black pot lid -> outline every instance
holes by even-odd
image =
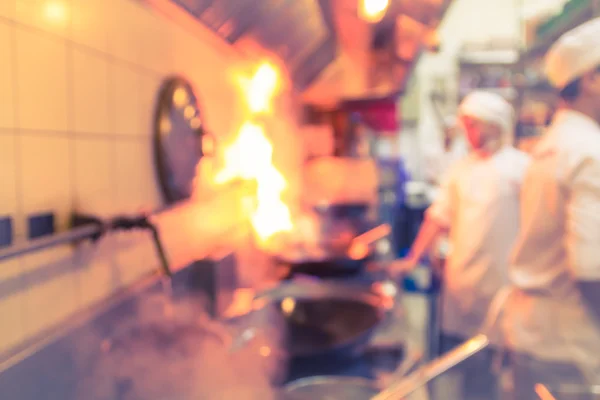
[[[180,77],[173,77],[166,80],[161,87],[154,122],[154,145],[155,159],[159,181],[164,198],[168,203],[172,203],[189,198],[192,194],[198,165],[200,160],[208,150],[207,141],[212,141],[212,136],[207,134],[202,114],[198,104],[198,99],[188,81]]]

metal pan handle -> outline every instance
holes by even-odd
[[[464,343],[451,351],[428,363],[411,374],[404,378],[400,379],[383,391],[370,399],[373,400],[401,400],[430,381],[484,349],[490,344],[487,336],[480,334],[468,340]]]

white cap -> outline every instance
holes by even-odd
[[[501,95],[491,92],[481,90],[477,90],[470,93],[464,98],[459,107],[459,114],[497,125],[501,127],[504,134],[513,134],[514,114],[513,108],[509,102],[504,99]]]
[[[554,43],[548,52],[545,59],[545,68],[547,77],[551,84],[560,89],[562,89],[575,79],[580,77],[584,74],[600,65],[600,18],[595,18],[564,34]]]

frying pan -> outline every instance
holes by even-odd
[[[157,102],[154,118],[154,130],[153,137],[154,159],[160,188],[165,201],[169,204],[190,198],[192,194],[198,166],[200,160],[203,156],[211,154],[214,143],[214,136],[207,131],[204,119],[199,106],[198,98],[193,89],[191,83],[181,76],[172,76],[165,80],[162,85]]]
[[[281,266],[289,268],[285,278],[289,278],[298,273],[323,278],[334,278],[345,277],[355,275],[362,271],[365,266],[372,256],[371,249],[372,245],[379,240],[389,235],[391,229],[388,224],[382,224],[354,238],[350,241],[340,248],[329,251],[326,256],[316,258],[306,257],[294,258],[284,253],[275,256],[275,262]]]
[[[274,288],[261,293],[255,297],[253,304],[255,310],[274,303],[285,320],[287,336],[287,350],[290,358],[298,361],[325,362],[356,357],[362,353],[373,332],[384,318],[386,310],[384,296],[365,283],[318,280],[316,281],[287,281]]]

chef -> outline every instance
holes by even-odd
[[[522,222],[509,273],[516,292],[505,311],[505,337],[514,354],[512,366],[516,399],[533,399],[533,384],[540,383],[553,387],[559,384],[600,384],[600,114],[600,19],[596,18],[565,34],[550,49],[545,60],[546,72],[550,82],[560,91],[562,106],[556,113],[548,130],[532,152],[533,161],[523,184],[521,214]]]
[[[395,272],[406,272],[414,269],[440,233],[448,230],[451,249],[444,273],[445,290],[443,294],[442,351],[447,351],[479,332],[492,299],[499,289],[506,284],[509,255],[517,235],[519,222],[519,199],[520,185],[529,160],[527,155],[511,147],[514,125],[513,110],[510,104],[500,96],[491,92],[475,91],[466,96],[459,107],[459,117],[472,149],[469,155],[453,165],[443,182],[439,196],[427,211],[426,218],[407,258],[394,263],[391,268]],[[494,399],[497,393],[495,376],[491,370],[493,350],[468,361],[444,376],[443,394],[438,392],[434,398],[447,399]]]
[[[426,154],[425,167],[424,173],[427,181],[433,185],[438,186],[450,167],[457,161],[467,155],[468,151],[468,146],[465,142],[464,137],[462,134],[460,124],[456,116],[447,116],[443,122],[443,146],[437,150],[430,151]]]

